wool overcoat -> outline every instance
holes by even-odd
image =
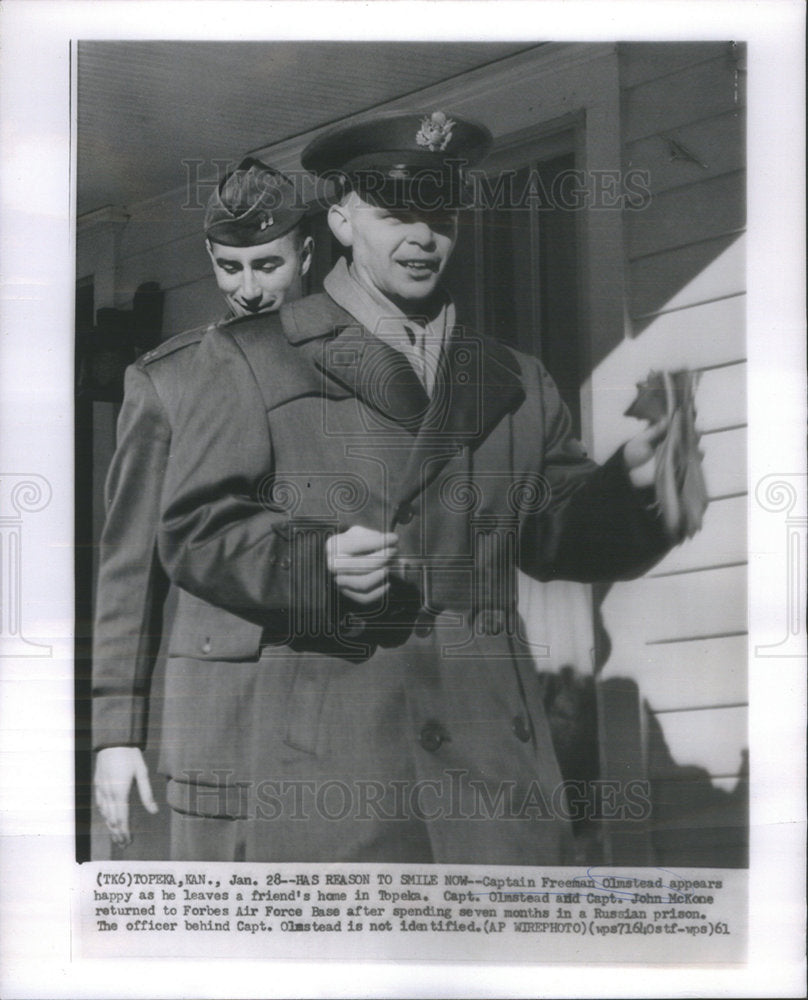
[[[441,863],[558,864],[570,856],[566,801],[530,653],[516,609],[516,568],[538,579],[610,580],[640,575],[667,547],[649,492],[633,489],[620,452],[601,467],[588,460],[571,433],[570,418],[549,375],[537,360],[457,328],[447,341],[431,400],[404,357],[366,330],[323,293],[284,306],[280,314],[241,319],[209,332],[198,348],[178,416],[166,480],[159,546],[169,575],[184,591],[257,627],[261,635],[247,655],[227,647],[226,622],[179,617],[170,649],[162,755],[172,807],[186,813],[249,818],[248,859],[267,861],[432,861]],[[397,533],[399,545],[388,594],[374,607],[358,605],[338,594],[325,562],[325,539],[354,525]]]

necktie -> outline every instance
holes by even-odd
[[[413,349],[410,355],[411,363],[428,394],[430,390],[428,374],[425,343],[426,333],[425,327],[404,325],[405,330],[410,344]]]

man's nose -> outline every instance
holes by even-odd
[[[408,240],[426,249],[434,248],[435,244],[435,234],[427,222],[418,220],[420,221],[413,222],[408,233]]]
[[[258,287],[253,273],[251,268],[245,268],[243,272],[240,286],[240,290],[243,300],[248,301],[260,298],[262,292]]]

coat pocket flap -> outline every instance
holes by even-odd
[[[262,627],[207,603],[184,591],[180,591],[178,605],[169,645],[169,655],[209,660],[250,660],[258,657],[262,634]]]

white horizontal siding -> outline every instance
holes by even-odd
[[[736,428],[747,423],[747,394],[746,389],[747,367],[745,362],[706,370],[701,373],[696,397],[697,413],[696,426],[704,436],[729,428]],[[702,441],[706,446],[706,438]]]
[[[736,234],[731,236],[718,236],[703,243],[697,247],[690,245],[673,249],[635,261],[631,267],[631,315],[635,319],[664,311],[676,310],[715,299],[739,295],[745,291],[745,236]],[[666,287],[676,275],[693,275],[684,284],[676,287],[672,294],[662,301],[658,298],[660,289]],[[705,265],[697,269],[701,262],[698,257],[704,257]]]
[[[744,116],[739,110],[733,110],[717,118],[712,118],[665,131],[628,144],[625,151],[627,165],[633,169],[647,171],[651,191],[654,195],[686,184],[700,181],[736,170],[743,166]],[[678,145],[672,147],[671,139]]]
[[[735,63],[728,55],[721,54],[716,58],[696,65],[686,66],[658,78],[635,84],[624,89],[624,141],[629,142],[738,109],[745,104],[744,73],[736,73]]]
[[[676,547],[650,571],[650,576],[658,576],[676,573],[691,573],[702,569],[747,562],[747,497],[741,496],[711,502],[706,511],[701,532]]]
[[[613,644],[602,677],[629,677],[637,683],[641,698],[656,712],[670,755],[678,766],[695,765],[705,768],[712,778],[738,774],[742,752],[747,745],[746,718],[747,667],[746,638],[746,567],[739,565],[615,584],[602,605],[603,622]],[[715,558],[715,551],[709,551],[707,558]]]
[[[746,219],[745,210],[746,176],[744,171],[739,170],[666,191],[653,197],[645,210],[627,213],[626,234],[627,252],[630,260],[737,231],[744,227]]]
[[[725,778],[738,775],[742,765],[742,750],[748,743],[747,712],[745,707],[719,707],[700,711],[658,713],[656,717],[670,752],[677,765],[683,766],[694,765],[705,768],[712,777]]]
[[[619,444],[638,432],[643,425],[634,419],[623,415],[637,394],[637,383],[644,381],[650,370],[674,370],[687,367],[696,368],[733,364],[745,356],[745,296],[738,296],[659,315],[637,338],[626,338],[598,367],[592,377],[595,455],[600,460],[605,460]],[[699,387],[695,403],[701,418],[704,408],[703,400],[710,386],[714,387],[715,397],[707,407],[713,421],[718,404],[737,405],[727,398],[717,379],[712,376]],[[729,378],[736,380],[734,372]]]
[[[596,425],[597,457],[602,459],[640,426],[629,418],[605,417],[628,406],[649,370],[699,369],[696,411],[708,493],[712,499],[699,534],[674,549],[645,579],[613,586],[602,606],[603,621],[613,646],[602,676],[631,678],[659,725],[673,767],[704,767],[718,787],[734,789],[747,739],[747,523],[745,277],[744,237],[745,203],[743,80],[731,44],[621,45],[624,167],[647,170],[652,198],[645,211],[624,213],[630,338],[620,345],[592,376],[595,409],[606,425]],[[667,758],[656,754],[650,763],[658,778]]]
[[[695,707],[736,705],[746,703],[748,696],[746,661],[747,657],[747,636],[729,636],[723,638],[676,644],[647,645],[635,651],[633,662],[625,669],[612,659],[607,670],[621,676],[629,676],[637,682],[642,696],[652,711],[688,710]]]
[[[701,437],[700,446],[704,456],[703,462],[708,494],[712,499],[738,495],[747,492],[747,432],[745,428],[736,428]]]
[[[615,583],[602,606],[604,623],[612,641],[612,651],[607,666],[617,676],[627,676],[621,671],[630,670],[635,654],[639,652],[641,658],[646,644],[665,643],[682,643],[713,636],[743,633],[747,628],[746,585],[746,568],[742,566],[727,566],[687,574],[655,577],[649,576],[636,581]]]

